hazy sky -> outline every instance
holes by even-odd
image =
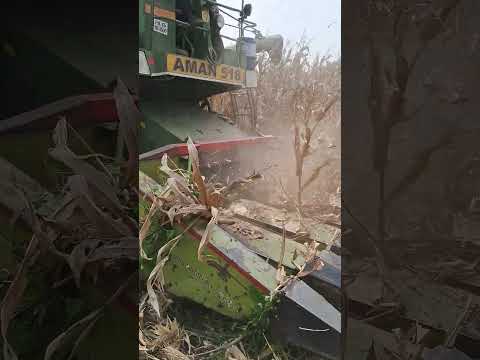
[[[253,8],[252,16],[248,19],[258,24],[257,28],[264,34],[280,34],[287,40],[294,42],[300,39],[303,33],[311,40],[312,51],[322,54],[329,52],[333,55],[340,56],[341,42],[340,38],[341,26],[341,0],[245,0],[245,3],[251,3]],[[241,0],[216,0],[219,2],[237,8],[241,8]],[[234,29],[230,30],[226,27],[224,31],[226,35]],[[233,21],[226,18],[227,23]]]

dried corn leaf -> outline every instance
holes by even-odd
[[[55,148],[48,150],[51,157],[69,167],[74,173],[85,177],[89,185],[90,185],[99,192],[106,201],[106,206],[118,212],[122,212],[122,208],[110,178],[107,174],[98,170],[86,161],[80,158],[69,149],[67,143],[66,144],[67,139],[65,134],[66,130],[66,119],[62,119],[58,122],[54,132],[54,136]]]
[[[235,345],[233,345],[227,349],[225,353],[225,359],[228,360],[249,360],[247,356]]]
[[[47,347],[45,355],[44,360],[51,360],[56,353],[78,336],[78,332],[80,332],[80,337],[82,337],[84,331],[88,331],[92,326],[98,319],[103,311],[103,307],[94,311],[88,315],[72,325],[65,331],[55,338]],[[73,355],[72,352],[69,357]]]
[[[157,213],[158,206],[156,201],[152,202],[152,203],[148,213],[142,226],[139,233],[139,240],[140,256],[145,259],[150,260],[152,260],[146,254],[143,248],[143,241],[146,237],[149,231],[152,221],[153,216]]]
[[[168,260],[171,252],[182,237],[191,227],[195,225],[196,221],[195,219],[183,232],[167,242],[162,248],[160,248],[157,254],[156,265],[148,277],[146,285],[148,294],[147,301],[154,310],[157,316],[161,318],[160,300],[156,293],[154,289],[154,284],[158,284],[162,291],[160,294],[162,298],[164,304],[168,304],[169,302],[165,296],[163,290],[164,283],[163,268]]]
[[[102,260],[124,259],[137,260],[138,258],[139,249],[136,236],[135,237],[127,238],[120,239],[116,241],[111,244],[103,245],[96,248],[88,258],[88,262],[90,263]]]
[[[150,274],[146,282],[148,298],[147,301],[154,310],[156,314],[160,319],[161,315],[161,310],[168,302],[168,301],[161,291],[161,297],[163,301],[161,306],[160,300],[154,288],[154,284],[159,283],[163,284],[163,278],[162,271],[165,264],[168,260],[169,257],[161,258],[161,254],[162,248],[159,252],[157,256],[157,261],[156,265]]]
[[[276,280],[278,284],[280,284],[284,283],[287,277],[284,266],[279,266],[276,273]]]
[[[115,209],[120,210],[121,208],[118,198],[108,177],[103,173],[85,161],[77,158],[76,155],[67,148],[55,147],[57,148],[50,149],[49,153],[51,157],[58,161],[63,163],[72,170],[76,174],[84,176],[89,184],[96,189],[108,200],[108,204]]]
[[[142,117],[142,115],[136,105],[133,98],[125,85],[120,78],[117,78],[116,85],[113,93],[115,100],[119,122],[119,130],[127,147],[128,153],[128,158],[127,179],[130,181],[134,179],[138,173],[138,145],[137,141],[138,125]]]
[[[154,284],[158,283],[163,284],[164,282],[162,270],[168,260],[168,257],[163,258],[159,261],[157,256],[157,261],[156,265],[150,274],[146,284],[148,297],[147,301],[154,310],[156,315],[161,319],[161,311],[169,302],[165,296],[163,291],[160,292],[160,298],[154,288]],[[160,300],[161,297],[162,303]]]
[[[75,340],[73,348],[67,360],[73,360],[75,359],[75,355],[84,339],[86,338],[91,331],[100,317],[99,315],[98,317],[89,323],[82,331],[76,340]]]
[[[211,235],[213,228],[217,223],[218,213],[219,215],[218,209],[214,207],[211,207],[211,218],[206,227],[202,235],[202,236],[197,252],[198,259],[199,261],[203,261],[204,260],[203,255],[203,251],[210,241]]]
[[[201,215],[208,216],[212,213],[203,205],[198,204],[188,205],[178,204],[173,206],[167,211],[167,215],[172,225],[173,225],[176,219],[190,215],[198,214]]]
[[[163,349],[160,351],[162,357],[161,358],[165,360],[192,360],[188,356],[184,354],[180,351],[170,346],[168,346]]]
[[[167,318],[159,323],[155,324],[153,327],[146,331],[147,339],[145,340],[145,344],[149,350],[163,349],[169,346],[174,348],[179,349],[185,340],[188,336],[179,325],[176,320],[171,320],[167,315]]]
[[[304,277],[309,275],[313,272],[321,270],[324,266],[324,264],[322,260],[318,258],[315,258],[305,263],[301,270],[297,275],[298,278]]]
[[[209,207],[209,198],[206,186],[203,178],[200,171],[200,164],[198,154],[196,147],[191,139],[192,138],[188,138],[187,143],[189,155],[189,159],[192,165],[192,179],[199,192],[199,197],[200,203],[208,207]]]
[[[175,180],[182,192],[186,193],[190,193],[187,180],[172,169],[168,166],[168,155],[164,154],[162,158],[161,163],[160,171],[161,171],[166,174],[169,178],[171,178],[175,179]]]
[[[67,222],[73,217],[75,210],[79,207],[75,200],[76,198],[71,192],[67,192],[56,209],[49,215],[51,221],[60,222]]]
[[[304,244],[305,250],[301,251],[302,255],[306,260],[308,262],[316,258],[318,250],[320,243],[315,241],[311,241],[309,242]]]
[[[82,272],[88,264],[97,262],[103,260],[113,260],[124,259],[137,260],[138,254],[137,238],[125,238],[116,240],[112,240],[106,245],[101,241],[94,239],[85,239],[75,246],[70,254],[56,253],[65,258],[71,269],[77,286],[80,286],[80,281]]]
[[[176,201],[180,201],[185,204],[192,204],[196,203],[195,198],[187,188],[187,192],[186,193],[184,189],[182,192],[181,186],[182,187],[180,183],[174,178],[168,178],[167,180],[167,184],[169,188],[177,197]]]
[[[80,282],[81,274],[84,268],[88,262],[88,257],[93,250],[100,244],[100,241],[98,240],[85,239],[73,248],[72,252],[66,257],[66,259],[73,273],[74,278],[76,283],[79,288],[80,286]]]
[[[148,296],[147,301],[154,310],[157,316],[161,318],[161,311],[160,300],[154,288],[154,284],[159,284],[161,289],[163,289],[164,282],[163,273],[163,268],[168,260],[171,249],[173,249],[183,234],[181,234],[172,239],[159,249],[157,256],[156,264],[149,276],[146,283]],[[169,302],[168,301],[161,291],[162,300],[164,304]]]
[[[4,159],[0,158],[0,173],[3,175],[0,178],[0,205],[2,205],[13,213],[13,218],[16,219],[20,217],[30,226],[32,226],[33,219],[30,217],[31,213],[25,210],[28,208],[24,198],[25,196],[32,201],[49,199],[51,196],[42,186],[19,169]]]
[[[64,148],[68,147],[68,130],[67,126],[66,119],[65,117],[61,117],[56,126],[53,133],[52,138],[54,142],[54,144],[58,147]]]
[[[68,185],[74,195],[76,195],[78,203],[82,210],[90,221],[97,226],[97,230],[104,233],[125,236],[133,236],[132,230],[120,220],[115,220],[97,206],[90,193],[86,178],[80,175],[74,175],[69,178]]]

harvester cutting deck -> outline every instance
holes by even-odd
[[[256,28],[256,24],[248,20],[253,7],[241,3],[242,8],[236,9],[211,0],[182,1],[166,0],[141,0],[140,5],[140,47],[139,51],[140,97],[139,105],[144,117],[140,128],[140,189],[144,196],[141,205],[141,217],[145,216],[153,200],[148,194],[161,194],[165,189],[165,177],[158,170],[165,154],[176,163],[188,165],[184,159],[189,150],[185,144],[188,137],[192,139],[199,153],[201,164],[209,166],[213,159],[228,158],[230,166],[252,171],[265,148],[274,138],[256,133],[254,101],[245,101],[247,109],[231,120],[211,111],[208,100],[210,96],[226,93],[251,99],[257,81],[256,66],[256,53],[267,51],[274,63],[281,59],[283,44],[282,36],[264,37]],[[321,250],[314,262],[322,259],[324,266],[301,280],[294,281],[286,288],[278,319],[277,333],[289,341],[331,358],[338,358],[340,343],[340,262],[338,256],[326,250],[326,244],[330,243],[334,231],[325,225],[316,225],[310,239],[299,238],[297,234],[299,223],[286,225],[285,256],[281,256],[283,225],[279,222],[282,212],[254,201],[245,199],[228,204],[235,220],[233,225],[214,225],[205,256],[208,261],[198,261],[197,250],[207,224],[205,219],[192,224],[190,219],[176,226],[176,234],[184,233],[164,266],[165,287],[171,294],[193,300],[229,317],[243,319],[253,316],[270,293],[277,287],[276,264],[281,263],[293,274],[307,261],[301,256],[305,241],[317,240]],[[227,26],[238,29],[238,38],[224,37],[222,29]],[[234,171],[217,180],[231,181],[246,175]],[[239,117],[246,114],[251,117],[246,122],[250,127],[239,126]],[[143,270],[145,278],[154,265],[144,264]],[[234,44],[230,48],[223,45],[225,38]],[[157,224],[150,229],[151,233],[157,232],[161,226]],[[234,24],[227,24],[225,19],[235,19]]]

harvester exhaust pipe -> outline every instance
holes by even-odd
[[[281,60],[283,51],[283,45],[284,41],[282,35],[273,35],[256,39],[256,53],[267,51],[274,64],[278,64]]]

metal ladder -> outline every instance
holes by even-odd
[[[257,132],[257,115],[256,106],[255,89],[248,88],[229,92],[230,96],[232,107],[234,119],[233,119],[239,128],[246,131]]]

